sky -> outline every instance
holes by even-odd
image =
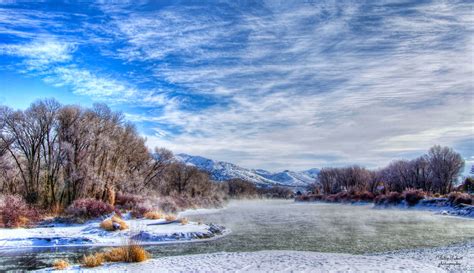
[[[95,102],[107,103],[112,109],[123,112],[127,120],[136,124],[138,131],[147,138],[148,147],[165,147],[176,153],[186,153],[234,163],[244,167],[277,170],[360,164],[372,168],[381,167],[393,160],[420,156],[435,144],[450,146],[462,154],[469,168],[474,162],[474,56],[473,52],[474,4],[469,1],[333,1],[327,0],[241,1],[182,1],[66,3],[53,2],[33,3],[0,2],[0,103],[22,110],[37,99],[55,97],[60,103],[90,106]]]

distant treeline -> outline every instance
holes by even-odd
[[[454,190],[456,183],[464,168],[464,161],[459,153],[448,147],[442,147],[437,145],[432,147],[426,154],[412,160],[398,160],[379,170],[370,170],[356,165],[347,167],[337,168],[323,168],[318,175],[316,183],[310,186],[309,190],[314,193],[319,194],[335,194],[341,192],[370,192],[375,194],[393,192],[402,192],[408,189],[419,189],[424,191],[433,193],[446,194]]]
[[[48,209],[67,207],[77,199],[92,198],[114,205],[117,193],[146,196],[159,196],[176,197],[176,200],[194,200],[190,203],[182,201],[191,206],[211,206],[221,204],[227,197],[234,198],[270,197],[277,198],[289,198],[293,195],[291,189],[280,187],[258,188],[255,184],[237,179],[218,183],[211,181],[208,174],[193,167],[175,161],[172,152],[161,148],[150,151],[145,144],[145,139],[139,135],[133,125],[125,121],[122,113],[114,112],[104,104],[95,104],[91,109],[73,105],[62,105],[54,100],[39,100],[25,110],[14,110],[5,106],[0,106],[0,195],[20,195],[29,204]],[[427,154],[413,160],[402,160],[394,162],[385,168],[375,171],[356,166],[341,168],[326,168],[322,169],[315,184],[309,190],[316,193],[332,194],[344,191],[368,191],[374,193],[378,191],[394,191],[401,192],[409,187],[444,194],[453,190],[455,183],[463,168],[464,163],[460,155],[447,147],[434,146]]]
[[[95,104],[91,109],[73,105],[62,105],[54,100],[41,100],[34,103],[27,109],[23,111],[0,106],[0,194],[20,195],[30,204],[47,208],[69,206],[75,199],[92,198],[112,203],[117,192],[133,194],[189,197],[196,199],[200,197],[206,198],[210,202],[221,202],[226,194],[222,186],[212,182],[207,174],[194,167],[174,162],[172,153],[165,149],[156,149],[152,152],[146,147],[144,138],[139,135],[133,125],[125,121],[121,113],[114,112],[104,104]]]

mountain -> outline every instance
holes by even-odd
[[[213,180],[222,181],[237,178],[252,182],[260,186],[280,185],[283,186],[296,186],[300,187],[313,183],[320,170],[315,168],[299,172],[286,170],[282,172],[271,172],[260,169],[247,169],[228,162],[217,161],[199,156],[193,156],[185,154],[177,154],[174,158],[178,161],[196,167],[201,170],[208,172]]]

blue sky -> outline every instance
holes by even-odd
[[[37,98],[52,97],[65,104],[75,103],[88,106],[96,102],[104,102],[125,114],[148,140],[148,145],[168,148],[177,153],[182,152],[232,162],[247,167],[274,170],[334,166],[357,163],[370,167],[382,166],[393,159],[412,158],[423,153],[434,144],[448,145],[459,150],[469,165],[474,163],[473,31],[474,25],[473,4],[466,1],[300,1],[211,1],[168,1],[76,4],[4,2],[0,4],[0,103],[16,108],[24,108]]]

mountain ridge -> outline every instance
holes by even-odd
[[[200,156],[195,156],[182,153],[175,155],[175,157],[178,162],[197,167],[200,170],[208,172],[213,180],[219,181],[223,181],[236,178],[242,179],[254,183],[259,186],[280,186],[303,187],[314,182],[320,169],[314,168],[302,171],[295,171],[285,170],[281,172],[272,172],[261,169],[248,169],[229,162],[214,160]]]

